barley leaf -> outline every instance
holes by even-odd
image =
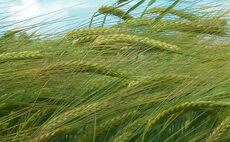
[[[169,11],[175,7],[180,1],[181,0],[177,0],[171,5],[163,12],[155,19],[155,22],[157,22],[161,20],[168,12]]]

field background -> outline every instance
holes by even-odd
[[[1,7],[0,14],[0,106],[0,141],[7,142],[103,142],[188,142],[230,142],[230,54],[229,21],[229,1],[175,0],[135,0],[103,1],[94,4],[96,1],[72,2],[57,1],[55,9],[47,8],[53,2],[41,2],[25,0],[21,2],[17,1],[0,2]],[[40,14],[36,12],[43,3],[44,7]],[[25,11],[20,14],[20,8]],[[23,4],[28,7],[27,11]]]

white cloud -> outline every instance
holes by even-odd
[[[41,8],[36,0],[22,0],[22,3],[19,5],[14,5],[10,6],[9,11],[12,15],[11,14],[10,19],[15,20],[21,20],[31,18],[38,15],[39,12]]]
[[[83,1],[81,0],[77,2],[72,0],[53,0],[49,1],[43,0],[45,1],[39,0],[22,0],[18,3],[11,3],[8,10],[11,14],[8,16],[7,21],[9,21],[11,26],[6,29],[12,29],[25,27],[29,25],[30,25],[35,29],[39,29],[42,31],[46,31],[51,29],[55,27],[57,27],[54,32],[58,32],[56,30],[61,30],[60,27],[68,28],[68,24],[75,22],[75,23],[78,21],[72,20],[74,21],[61,20],[69,16],[76,16],[80,18],[85,18],[86,14],[90,11],[95,11],[92,9],[96,9],[97,5],[95,3],[88,1]],[[55,20],[59,22],[50,22],[49,24],[40,24],[42,23],[44,23]],[[41,25],[36,25],[37,23],[41,23],[39,24]]]
[[[74,9],[80,9],[78,10],[87,9],[94,7],[94,5],[90,3],[88,3],[82,2],[82,3],[74,1],[70,1],[58,0],[51,2],[46,2],[42,4],[40,3],[36,0],[21,0],[21,3],[16,5],[14,4],[10,6],[9,11],[11,13],[12,13],[11,19],[14,20],[22,20],[31,18],[40,15],[63,9],[63,8],[70,7],[74,6]],[[68,9],[66,9],[62,11],[62,16],[67,16],[68,12]]]

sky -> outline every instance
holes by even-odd
[[[111,4],[111,1],[105,0],[0,0],[0,33],[7,30],[22,27],[27,27],[30,25],[34,27],[37,23],[36,28],[40,27],[40,28],[44,32],[50,33],[54,31],[50,27],[56,27],[64,30],[78,25],[90,18],[95,11],[102,5],[106,5]]]
[[[8,1],[9,5],[8,11],[12,13],[15,12],[20,11],[17,16],[14,16],[14,18],[22,19],[25,18],[31,18],[35,16],[54,11],[64,9],[62,12],[62,15],[65,16],[69,14],[77,12],[79,16],[84,17],[82,16],[87,15],[93,11],[97,9],[96,8],[104,3],[107,3],[108,0],[62,0],[17,0],[12,1],[14,2],[9,2]]]
[[[0,0],[0,34],[7,30],[18,28],[27,28],[33,30],[39,30],[43,33],[54,33],[58,31],[63,31],[86,25],[87,21],[98,8],[102,5],[109,5],[113,4],[116,0]],[[230,6],[230,0],[199,0],[205,3],[214,3],[215,1],[226,6]],[[134,0],[137,1],[139,0]],[[163,0],[158,0],[161,1]]]

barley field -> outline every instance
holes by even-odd
[[[171,0],[168,5],[154,5],[159,0],[116,0],[113,5],[102,5],[88,20],[84,25],[56,37],[49,37],[37,36],[36,32],[28,33],[23,29],[7,31],[0,37],[0,142],[7,142],[230,142],[230,42],[229,9],[224,9],[221,2],[216,1],[220,10],[209,10],[215,9],[211,2],[205,7],[187,7],[189,0]],[[200,3],[196,0],[192,3]]]

